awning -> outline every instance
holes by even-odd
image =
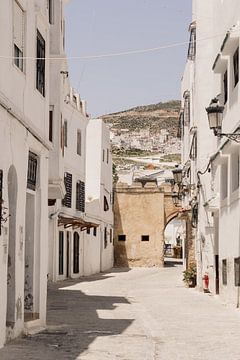
[[[92,228],[96,228],[100,225],[90,222],[88,222],[80,218],[70,217],[59,216],[58,221],[58,226],[64,226],[64,228],[68,228],[72,227],[73,229],[77,229],[79,228],[81,232],[82,231]]]

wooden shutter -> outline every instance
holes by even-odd
[[[72,174],[66,172],[64,175],[64,181],[66,192],[65,196],[62,203],[63,203],[64,206],[71,208],[72,198]]]

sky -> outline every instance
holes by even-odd
[[[172,99],[180,99],[180,84],[187,55],[188,27],[191,21],[191,0],[71,0],[65,8],[66,24],[66,50],[68,57],[78,57],[117,53],[153,48],[173,44],[186,42],[184,45],[158,50],[159,51],[91,59],[69,59],[69,68],[71,84],[80,94],[81,98],[87,101],[88,112],[93,117],[128,109],[134,106],[149,104]]]

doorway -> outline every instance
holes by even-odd
[[[78,232],[74,232],[73,247],[73,272],[74,274],[78,274],[79,272],[79,258],[80,242],[80,238]]]

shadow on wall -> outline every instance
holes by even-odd
[[[50,283],[48,291],[48,326],[46,330],[36,335],[28,336],[13,342],[0,351],[0,360],[11,360],[16,359],[16,352],[19,359],[31,358],[33,360],[42,358],[41,353],[45,360],[55,359],[62,360],[62,359],[75,360],[81,354],[88,349],[90,344],[95,341],[98,337],[117,335],[122,333],[133,323],[134,319],[115,319],[114,315],[110,318],[103,319],[98,316],[98,310],[108,310],[113,311],[117,308],[118,304],[129,304],[129,302],[125,297],[86,295],[80,288],[81,281],[71,281],[67,280],[60,283]],[[104,280],[110,277],[102,275],[90,277],[90,281]],[[108,317],[112,316],[109,313]]]
[[[121,219],[121,213],[119,207],[118,198],[115,194],[114,199],[114,250],[114,266],[116,267],[129,268],[129,261],[128,261],[126,245],[125,241],[118,241],[118,234],[124,234],[124,232]]]

